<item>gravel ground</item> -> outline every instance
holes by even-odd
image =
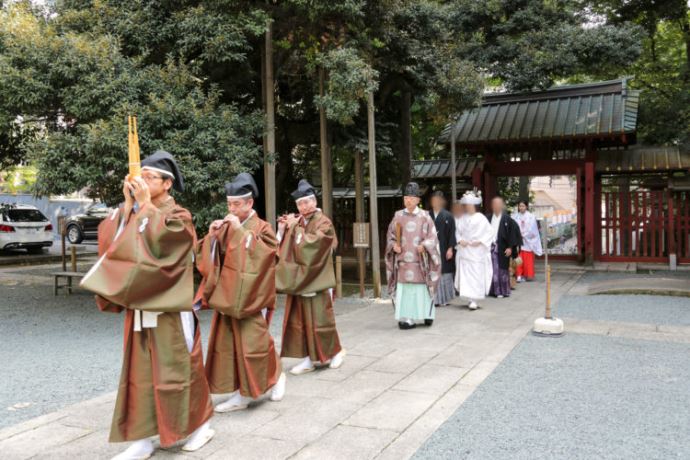
[[[687,409],[690,405],[690,394],[687,383],[690,379],[690,345],[587,335],[569,334],[559,339],[528,336],[498,367],[452,417],[445,422],[418,451],[414,459],[513,459],[556,458],[561,459],[623,458],[654,459],[687,458],[690,451],[690,420]]]
[[[14,286],[0,286],[0,334],[4,345],[0,351],[0,360],[3,364],[3,372],[0,377],[0,427],[8,426],[35,416],[43,414],[116,388],[121,362],[123,315],[101,314],[95,306],[92,296],[85,293],[79,293],[69,296],[53,296],[50,285],[20,285]]]
[[[15,273],[37,277],[35,283],[12,279],[14,268],[0,270],[0,334],[3,346],[0,350],[0,360],[3,364],[3,370],[0,374],[0,429],[116,389],[121,366],[122,352],[123,314],[102,313],[96,307],[91,294],[78,289],[70,296],[52,294],[52,280],[43,277],[56,267],[37,266],[30,269],[23,268]],[[271,332],[279,344],[283,316],[284,298],[279,295],[279,303],[271,325]],[[357,299],[346,299],[336,304],[336,314],[341,315],[369,305]],[[203,346],[206,350],[212,312],[203,310],[200,315]]]
[[[681,297],[642,295],[595,295],[591,296],[565,296],[561,298],[556,310],[556,315],[565,318],[571,318],[604,321],[613,321],[681,326],[690,326],[690,297]]]

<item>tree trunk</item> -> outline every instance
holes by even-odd
[[[372,270],[374,297],[379,298],[381,295],[381,276],[379,238],[377,191],[376,155],[375,142],[375,116],[374,95],[370,92],[368,95],[367,105],[368,121],[368,146],[369,152],[370,212],[370,232],[371,248]]]
[[[275,135],[275,121],[274,88],[273,59],[272,30],[272,23],[268,19],[265,37],[265,56],[264,69],[265,77],[264,81],[265,89],[265,98],[266,130],[264,150],[264,190],[266,214],[266,219],[275,231],[276,225],[276,200]]]
[[[294,174],[293,170],[292,147],[286,135],[287,129],[282,119],[279,119],[279,126],[277,127],[276,148],[276,153],[278,157],[277,166],[276,190],[281,192],[277,196],[277,212],[284,212],[290,209],[292,205],[289,194],[295,184],[291,179]]]
[[[406,90],[402,92],[401,103],[401,127],[400,125],[401,139],[400,166],[402,183],[405,184],[409,182],[411,177],[412,146],[411,129],[411,102],[412,96],[410,91]]]
[[[686,13],[683,17],[681,25],[682,32],[683,36],[683,40],[685,44],[685,53],[686,61],[685,66],[684,81],[688,81],[690,78],[690,21],[688,18],[687,9]]]
[[[327,121],[325,109],[322,105],[319,109],[320,139],[321,169],[322,195],[322,210],[331,220],[333,216],[332,209],[332,161],[330,147],[328,143]],[[320,96],[324,97],[325,75],[325,70],[321,67],[319,70],[319,92]]]

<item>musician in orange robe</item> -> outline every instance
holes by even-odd
[[[225,186],[229,214],[224,219],[214,221],[201,244],[197,266],[203,277],[196,299],[204,307],[214,309],[205,370],[213,394],[227,394],[229,398],[214,407],[216,412],[227,412],[246,409],[251,402],[268,392],[271,401],[281,401],[285,392],[285,378],[269,329],[276,299],[275,275],[277,240],[272,227],[259,217],[253,208],[254,200],[260,194],[252,177],[247,173],[242,173]]]
[[[331,369],[339,368],[343,363],[345,351],[341,346],[336,326],[333,305],[333,290],[335,282],[332,254],[337,245],[337,239],[332,221],[317,207],[316,191],[306,180],[302,179],[292,194],[299,211],[299,215],[289,214],[279,218],[279,261],[276,272],[276,283],[278,292],[287,293],[283,330],[281,356],[302,359],[299,363],[290,370],[290,374],[297,375],[313,371],[316,363],[327,364]]]
[[[183,189],[183,179],[174,157],[166,152],[158,151],[141,162],[142,176],[124,180],[123,188],[124,203],[100,224],[98,234],[99,260],[81,281],[83,287],[96,293],[96,302],[100,310],[114,312],[126,311],[124,338],[124,358],[110,435],[110,442],[136,441],[115,459],[123,460],[148,458],[154,451],[152,437],[159,434],[161,447],[167,447],[187,438],[182,450],[194,451],[206,444],[214,434],[208,422],[213,413],[207,380],[205,376],[198,321],[193,310],[193,255],[196,239],[191,213],[177,204],[169,193],[172,187],[180,193]]]

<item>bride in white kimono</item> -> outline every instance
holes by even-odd
[[[459,296],[470,300],[469,306],[470,310],[476,310],[478,306],[477,301],[484,299],[489,292],[491,285],[493,272],[491,257],[491,246],[493,239],[492,227],[487,218],[481,213],[477,212],[477,207],[482,203],[481,194],[469,191],[462,197],[461,202],[465,207],[465,211],[456,227],[457,254],[456,259],[456,287],[459,292]]]

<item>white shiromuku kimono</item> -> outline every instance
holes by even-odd
[[[493,241],[493,233],[491,225],[485,216],[478,212],[471,215],[466,213],[457,221],[456,230],[457,252],[456,261],[457,265],[456,276],[456,286],[460,297],[476,300],[484,299],[489,292],[491,285],[493,273],[491,255],[491,245]],[[461,246],[460,241],[473,242],[479,242],[479,246]]]
[[[522,250],[532,252],[539,257],[543,254],[542,245],[540,234],[535,216],[527,210],[523,213],[517,212],[513,213],[511,217],[519,224],[523,242],[522,246]]]

